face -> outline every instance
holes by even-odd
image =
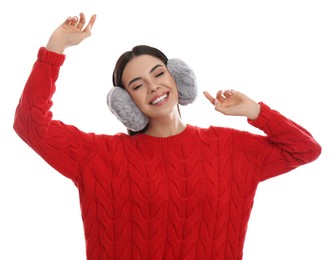
[[[122,83],[133,99],[141,111],[150,118],[156,118],[164,116],[177,111],[178,97],[178,93],[175,82],[164,63],[159,59],[153,56],[147,55],[141,55],[132,59],[125,67],[122,77]]]

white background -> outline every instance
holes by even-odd
[[[40,46],[44,46],[53,30],[69,16],[84,12],[89,18],[94,12],[98,15],[92,36],[77,46],[66,50],[66,61],[61,70],[52,110],[55,118],[76,126],[85,131],[111,134],[126,130],[107,109],[106,94],[112,86],[112,73],[115,62],[120,54],[138,44],[147,44],[159,48],[170,58],[181,58],[195,70],[199,85],[199,97],[194,104],[182,108],[183,119],[188,123],[201,126],[218,125],[253,131],[244,118],[228,117],[218,114],[203,96],[202,91],[207,90],[214,94],[219,89],[233,88],[241,91],[256,100],[264,102],[308,129],[322,146],[322,154],[316,161],[282,176],[268,180],[260,184],[248,228],[244,251],[244,260],[333,260],[332,170],[333,153],[332,128],[333,46],[333,9],[330,0],[290,0],[178,1],[127,0],[117,1],[43,1],[39,0],[23,1],[1,1],[0,8],[1,18],[0,96],[0,260],[33,260],[85,260],[85,245],[77,191],[72,182],[56,172],[31,150],[15,133],[12,128],[15,108]]]

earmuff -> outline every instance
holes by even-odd
[[[123,87],[114,86],[107,95],[107,104],[112,113],[124,124],[127,129],[137,132],[143,129],[149,123],[149,118],[141,112],[129,94]],[[187,105],[194,102],[197,96],[197,88],[196,77],[193,71],[186,63],[179,59],[169,59],[167,63],[167,67],[170,73],[174,79],[176,83],[178,91],[179,97],[178,103],[181,105]]]

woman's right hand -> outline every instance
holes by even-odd
[[[66,48],[75,45],[79,44],[83,40],[91,35],[91,31],[96,19],[96,15],[92,15],[90,19],[88,24],[84,27],[86,20],[84,13],[80,13],[79,17],[75,16],[69,17],[54,31],[49,40],[46,46],[47,50],[55,52],[62,54]]]

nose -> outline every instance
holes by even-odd
[[[147,92],[150,94],[158,90],[159,88],[159,86],[157,84],[151,83],[147,85],[149,86],[148,87]]]

